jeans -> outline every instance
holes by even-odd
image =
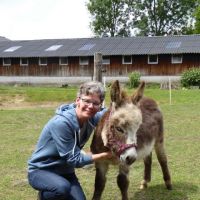
[[[40,191],[41,193],[42,200],[86,200],[86,198],[78,179],[75,174],[75,173],[64,175],[59,175],[48,171],[42,170],[35,170],[35,171],[28,173],[28,180],[30,185],[35,189]]]

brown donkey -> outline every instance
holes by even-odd
[[[106,181],[106,175],[109,164],[115,164],[119,165],[119,173],[117,177],[117,183],[120,189],[122,197],[122,200],[128,200],[128,194],[129,178],[128,180],[129,167],[135,160],[144,159],[144,177],[140,187],[142,189],[147,187],[147,183],[150,182],[151,178],[152,151],[154,146],[154,148],[163,173],[163,176],[167,189],[172,189],[171,180],[167,162],[167,159],[164,148],[164,143],[163,120],[162,114],[154,100],[143,97],[145,84],[143,81],[134,94],[130,97],[123,91],[121,89],[118,81],[116,81],[112,84],[110,93],[111,97],[111,106],[102,118],[95,131],[91,146],[91,152],[96,153],[111,150],[116,157],[109,161],[101,161],[95,163],[96,170],[95,185],[93,200],[100,200]]]

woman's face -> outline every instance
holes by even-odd
[[[76,101],[76,112],[79,120],[83,121],[88,119],[96,114],[96,112],[98,112],[101,106],[101,102],[98,94],[94,94],[92,95],[82,95],[82,96],[77,98]]]

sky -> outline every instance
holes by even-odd
[[[0,31],[0,36],[2,36],[12,40],[23,40],[46,39],[55,39],[78,38],[82,38],[93,37],[93,33],[89,27],[89,24],[91,20],[91,17],[85,5],[88,0],[0,0],[0,22],[1,26]]]

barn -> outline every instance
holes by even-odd
[[[24,40],[9,40],[1,37],[0,44],[0,76],[31,76],[54,77],[75,77],[86,76],[92,77],[94,69],[94,55],[96,52],[100,52],[103,58],[102,63],[105,70],[104,75],[109,77],[122,76],[122,77],[127,76],[130,72],[135,71],[140,72],[142,76],[168,76],[179,75],[184,71],[192,67],[200,68],[200,35],[177,35],[175,36],[136,37],[92,38],[58,39]]]

